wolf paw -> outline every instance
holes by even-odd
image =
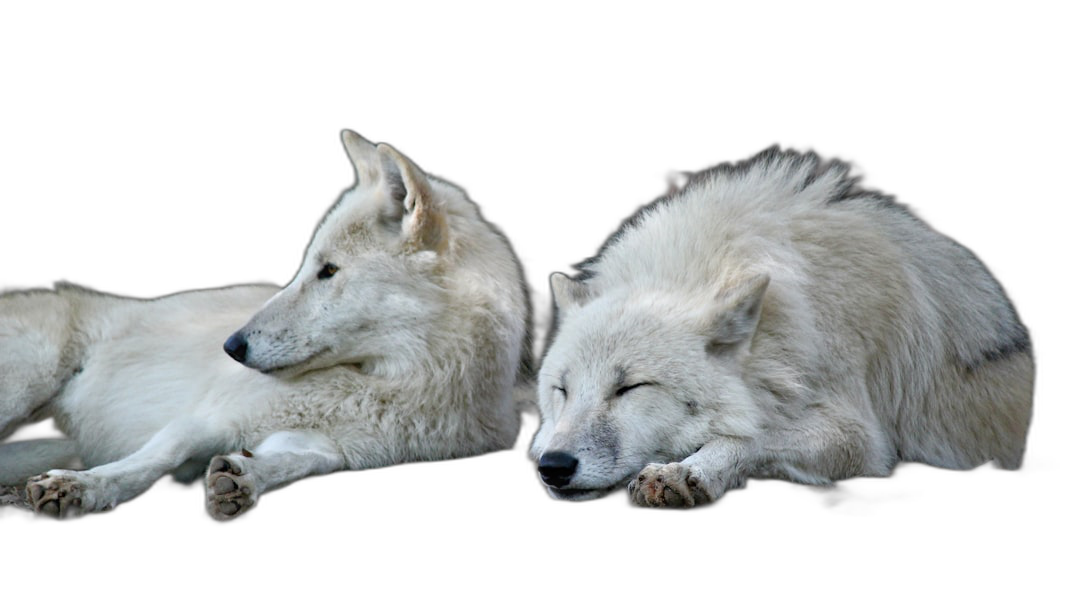
[[[690,507],[711,502],[713,498],[706,489],[704,477],[699,469],[678,463],[660,464],[648,464],[629,485],[629,491],[632,501],[640,506],[657,507]]]
[[[29,479],[25,491],[27,502],[34,512],[59,518],[72,514],[80,514],[86,511],[98,510],[93,503],[92,488],[81,479],[78,471],[54,470]]]
[[[254,480],[244,467],[243,457],[236,455],[215,456],[210,462],[206,479],[207,509],[212,517],[219,520],[233,519],[249,509],[255,504],[257,497],[256,486]]]

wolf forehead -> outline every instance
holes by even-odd
[[[556,272],[551,277],[554,301],[560,306],[560,313],[567,318],[573,318],[582,333],[621,335],[629,340],[644,333],[661,334],[673,327],[692,329],[697,327],[701,315],[715,305],[716,296],[725,290],[731,281],[718,279],[715,286],[659,286],[639,276],[640,282],[625,282],[619,285],[609,285],[602,288],[593,283],[575,282]]]
[[[550,349],[545,358],[545,379],[552,381],[579,381],[588,376],[590,380],[618,384],[648,378],[641,373],[649,373],[652,379],[678,372],[689,351],[700,350],[703,356],[705,351],[705,325],[702,318],[707,316],[704,306],[694,302],[702,299],[686,295],[644,295],[631,299],[606,296],[563,313],[567,321],[560,331],[557,348]]]

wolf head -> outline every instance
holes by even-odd
[[[537,396],[542,422],[530,449],[551,496],[562,499],[592,499],[626,483],[648,463],[679,461],[704,444],[710,434],[752,435],[757,416],[741,371],[761,313],[768,275],[756,275],[714,292],[692,295],[658,291],[620,289],[599,295],[585,282],[554,273],[550,281],[559,318],[558,330],[539,371]]]
[[[406,369],[412,354],[425,346],[425,331],[439,314],[442,290],[439,284],[440,257],[447,247],[447,223],[443,208],[446,192],[461,192],[449,184],[430,178],[406,157],[387,144],[375,145],[348,129],[342,133],[342,141],[356,172],[356,185],[345,192],[316,229],[296,276],[224,344],[226,352],[244,365],[263,372],[290,375],[340,364],[355,364],[364,369]]]

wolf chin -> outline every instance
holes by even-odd
[[[0,439],[9,436],[21,423],[52,417],[66,438],[0,444],[0,484],[25,484],[27,501],[37,512],[60,515],[109,509],[143,492],[167,472],[185,481],[205,475],[208,512],[217,519],[230,519],[252,507],[262,493],[305,476],[406,462],[467,456],[512,447],[520,425],[514,395],[531,381],[530,327],[531,307],[521,268],[506,238],[488,222],[460,188],[427,174],[389,144],[375,145],[347,130],[341,136],[356,173],[356,185],[345,191],[316,229],[297,274],[286,287],[241,286],[177,294],[153,300],[121,298],[62,283],[53,290],[10,292],[0,296]]]
[[[541,423],[531,447],[542,480],[555,499],[587,499],[626,486],[634,503],[655,507],[685,507],[711,502],[752,477],[779,478],[807,484],[824,484],[852,476],[887,476],[899,461],[916,461],[946,468],[971,468],[992,460],[1001,468],[1014,469],[1021,465],[1032,406],[1034,368],[1029,335],[999,284],[969,250],[935,231],[890,197],[860,188],[846,164],[773,147],[740,164],[726,164],[691,175],[685,185],[635,212],[572,277],[551,275],[555,318],[537,382]]]

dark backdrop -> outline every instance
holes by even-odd
[[[0,511],[0,522],[37,542],[122,540],[153,549],[177,538],[219,543],[234,554],[288,545],[316,555],[336,550],[410,550],[410,555],[467,557],[479,539],[486,554],[499,550],[542,564],[588,551],[637,552],[644,558],[672,560],[700,546],[802,549],[837,540],[846,554],[878,549],[882,543],[914,538],[920,549],[944,558],[961,548],[981,559],[1043,554],[1040,533],[1061,528],[1073,509],[1070,491],[1056,479],[1064,469],[1065,363],[1061,270],[1070,265],[1062,246],[1065,188],[1051,182],[1062,163],[1050,141],[1064,132],[1041,72],[1000,59],[883,65],[857,77],[846,69],[822,79],[813,67],[778,66],[755,78],[724,68],[674,72],[665,64],[518,64],[475,71],[467,61],[423,69],[362,61],[322,78],[315,65],[254,65],[230,56],[189,62],[182,52],[143,68],[116,55],[86,57],[77,52],[61,62],[18,64],[3,118],[3,212],[0,216],[0,289],[46,287],[63,280],[126,296],[153,297],[194,288],[291,280],[320,218],[355,178],[339,136],[344,128],[399,149],[422,168],[464,188],[490,221],[507,234],[526,271],[535,314],[536,356],[541,355],[553,320],[548,278],[594,255],[621,221],[664,192],[666,174],[748,159],[769,147],[809,150],[853,163],[865,187],[888,193],[980,256],[1009,293],[1034,342],[1037,364],[1036,411],[1023,472],[951,472],[903,467],[892,480],[853,480],[827,496],[780,483],[753,483],[709,510],[664,514],[631,511],[622,495],[586,504],[559,504],[546,499],[523,453],[537,422],[528,419],[516,450],[483,458],[309,479],[261,499],[257,511],[228,526],[215,525],[202,512],[202,488],[161,482],[142,498],[74,525],[32,522],[10,510]],[[539,571],[542,583],[562,582]]]

